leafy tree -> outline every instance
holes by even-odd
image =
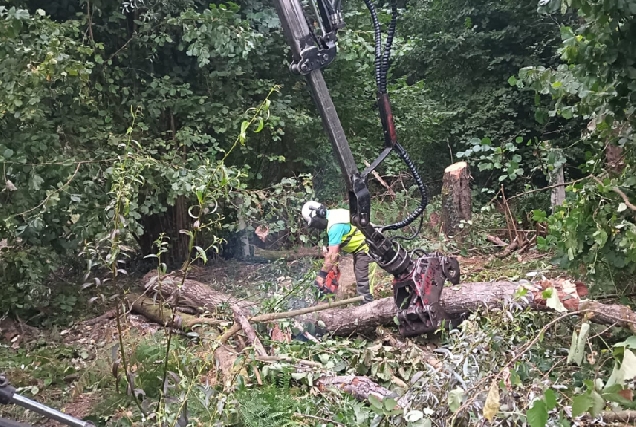
[[[530,89],[541,95],[548,95],[551,102],[543,112],[544,116],[584,121],[580,136],[572,142],[572,146],[586,152],[586,159],[579,169],[589,177],[567,187],[568,200],[548,220],[550,235],[542,243],[547,247],[556,247],[564,265],[579,268],[606,284],[632,283],[631,276],[634,270],[635,252],[635,228],[632,205],[629,201],[636,178],[633,173],[634,111],[636,80],[633,39],[636,34],[635,9],[633,2],[609,2],[600,3],[583,0],[570,2],[552,1],[541,3],[540,12],[552,15],[576,13],[578,20],[576,25],[561,27],[562,45],[558,53],[562,63],[551,67],[533,66],[521,68],[517,87]],[[545,212],[537,212],[538,219],[545,219]]]
[[[533,1],[439,1],[410,3],[403,32],[409,36],[413,51],[397,60],[396,73],[406,76],[406,81],[412,84],[416,82],[427,91],[427,96],[443,114],[437,115],[440,119],[432,129],[434,155],[441,167],[462,156],[478,160],[482,151],[509,152],[508,165],[477,161],[479,168],[473,168],[476,188],[498,188],[500,180],[508,178],[505,182],[507,189],[514,192],[525,188],[517,184],[546,185],[545,168],[538,159],[537,151],[542,141],[548,140],[556,147],[566,144],[573,130],[556,120],[535,120],[536,101],[530,94],[520,92],[506,83],[521,67],[533,64],[549,66],[555,62],[554,55],[559,43],[558,20],[539,16]],[[434,175],[438,180],[442,172],[439,167]],[[578,153],[567,153],[575,158]],[[570,16],[559,19],[566,22]]]

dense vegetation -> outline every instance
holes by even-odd
[[[34,324],[67,322],[83,300],[116,296],[118,279],[159,265],[166,270],[214,257],[235,255],[237,237],[261,226],[279,246],[315,244],[320,237],[303,230],[298,207],[310,197],[345,206],[345,192],[338,167],[304,81],[288,72],[289,55],[272,2],[257,0],[226,2],[194,0],[8,0],[0,10],[0,311]],[[636,2],[579,0],[503,1],[479,0],[402,1],[388,84],[401,141],[434,195],[438,195],[444,168],[459,159],[469,161],[473,177],[474,212],[481,220],[466,225],[470,238],[455,242],[440,238],[433,229],[418,245],[464,254],[485,242],[485,229],[507,226],[497,222],[508,205],[517,227],[540,230],[536,246],[571,274],[585,279],[595,293],[627,294],[633,287],[636,258],[636,228],[633,199],[636,84]],[[347,27],[339,36],[339,57],[324,73],[356,160],[361,168],[377,156],[382,144],[373,73],[373,30],[363,0],[349,0],[343,5]],[[384,182],[372,181],[375,216],[392,221],[412,208],[413,181],[398,158],[392,155],[378,168]],[[567,184],[565,203],[552,208],[549,194],[561,169]],[[240,416],[258,418],[275,399],[263,393],[257,406]],[[367,413],[351,402],[341,417],[343,424]],[[390,19],[388,2],[381,2],[380,17],[385,25]],[[399,194],[386,198],[385,185],[390,185]],[[433,199],[428,214],[440,205]],[[489,339],[502,332],[495,328]]]

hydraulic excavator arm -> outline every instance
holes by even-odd
[[[357,167],[343,128],[321,71],[335,59],[337,51],[337,30],[344,28],[341,0],[308,0],[313,6],[321,34],[316,34],[307,18],[300,0],[274,0],[284,33],[292,51],[291,72],[304,76],[320,113],[323,125],[339,163],[349,194],[349,207],[352,224],[360,229],[365,236],[370,250],[370,254],[380,267],[394,276],[393,287],[395,300],[398,311],[399,328],[404,337],[435,331],[448,318],[440,302],[442,290],[446,279],[456,285],[459,281],[459,265],[456,259],[438,254],[428,254],[418,249],[410,252],[397,242],[383,234],[387,230],[395,230],[407,226],[421,216],[427,204],[427,190],[404,148],[398,142],[386,82],[391,46],[396,27],[397,7],[393,0],[392,7],[393,17],[389,27],[386,44],[383,51],[381,44],[381,34],[376,11],[370,0],[364,0],[370,12],[375,32],[375,64],[377,91],[377,99],[384,136],[384,148],[375,161],[361,173]],[[421,193],[421,202],[417,209],[401,222],[381,227],[371,225],[371,197],[367,184],[368,175],[392,152],[396,153],[406,164],[413,175]]]

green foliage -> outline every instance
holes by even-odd
[[[584,0],[571,2],[551,1],[542,3],[540,13],[578,15],[580,25],[561,26],[562,45],[558,52],[562,63],[553,67],[533,66],[521,68],[518,78],[511,78],[511,83],[518,87],[535,91],[538,100],[541,95],[548,95],[552,102],[538,111],[538,120],[560,117],[586,123],[581,136],[575,144],[585,151],[585,162],[579,166],[581,172],[599,176],[601,183],[591,178],[567,187],[568,199],[548,220],[550,235],[539,243],[543,248],[557,248],[563,266],[586,268],[587,273],[605,288],[622,281],[621,288],[631,283],[628,278],[633,272],[634,221],[631,214],[617,188],[629,197],[634,178],[631,166],[633,162],[633,94],[636,87],[632,56],[634,24],[634,11],[629,2],[603,5]],[[621,162],[624,166],[616,168],[604,154],[607,144],[622,147]]]
[[[304,424],[297,416],[295,420],[293,416],[300,404],[291,397],[285,389],[281,390],[275,387],[264,387],[259,389],[247,389],[237,394],[237,398],[241,403],[238,410],[240,422],[246,427],[265,427],[274,425],[281,426],[300,426]]]
[[[218,221],[231,209],[235,193],[240,194],[255,177],[248,168],[254,148],[245,149],[259,136],[276,137],[290,109],[271,100],[273,83],[267,76],[254,80],[252,73],[269,66],[253,58],[264,37],[247,23],[237,6],[204,5],[194,1],[187,4],[161,1],[147,8],[120,11],[118,2],[91,3],[83,19],[50,3],[46,10],[28,10],[15,7],[0,7],[0,59],[0,81],[5,89],[0,96],[0,161],[3,171],[0,198],[2,261],[3,296],[0,309],[28,317],[52,305],[65,311],[73,304],[67,296],[52,297],[51,277],[63,265],[69,278],[80,273],[85,261],[76,257],[79,250],[90,257],[89,270],[114,258],[123,247],[129,263],[138,253],[149,254],[156,239],[163,232],[168,242],[166,262],[182,262],[185,257],[180,229],[187,228],[187,210],[206,181],[219,192],[213,197]],[[119,244],[108,250],[113,222],[119,222],[118,212],[125,217]],[[219,232],[202,235],[199,247],[210,247]]]
[[[529,173],[537,164],[537,158],[533,145],[526,145],[524,141],[553,141],[555,145],[566,144],[572,130],[557,123],[539,124],[533,120],[535,105],[533,97],[506,84],[508,77],[526,64],[542,64],[546,67],[555,62],[553,56],[559,42],[558,26],[554,22],[569,21],[569,17],[553,19],[539,16],[532,2],[497,1],[481,0],[479,1],[442,1],[420,2],[408,9],[403,29],[413,35],[412,50],[397,60],[396,68],[411,81],[421,81],[437,110],[444,112],[432,129],[435,146],[434,158],[436,162],[445,165],[451,161],[447,157],[449,149],[454,157],[478,147],[486,150],[476,151],[479,168],[472,168],[476,186],[498,190],[502,173],[513,179],[523,170],[523,183],[541,185],[546,179],[539,173]],[[507,181],[506,188],[518,192],[523,186]],[[439,169],[432,178],[438,180],[442,173]],[[493,157],[492,161],[484,162],[482,157]],[[490,144],[477,144],[482,139]],[[434,167],[434,162],[427,162],[428,167]]]

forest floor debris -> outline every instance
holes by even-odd
[[[203,360],[216,360],[218,365],[208,363],[195,380],[201,387],[220,387],[228,392],[240,377],[258,403],[269,393],[292,393],[311,406],[315,422],[331,420],[333,425],[368,425],[375,416],[394,417],[400,407],[413,419],[434,419],[435,423],[452,418],[461,407],[474,413],[482,413],[493,377],[488,371],[509,363],[506,354],[522,347],[524,340],[533,339],[555,317],[511,307],[470,316],[459,330],[428,341],[423,337],[405,340],[394,335],[390,325],[376,328],[367,340],[363,338],[306,337],[302,343],[289,334],[295,323],[284,320],[274,328],[264,328],[253,322],[253,337],[239,333],[231,344],[214,349],[209,344],[235,321],[231,307],[215,312],[219,318],[194,335],[180,333],[175,355]],[[114,394],[110,370],[118,329],[114,311],[107,311],[99,316],[58,331],[21,330],[19,324],[1,323],[3,340],[0,359],[12,381],[21,387],[22,392],[46,403],[61,407],[75,416],[94,415],[104,424],[110,415],[125,418],[135,418],[129,397],[118,395],[116,400],[103,394]],[[565,362],[567,354],[562,348],[577,321],[565,319],[540,333],[545,336],[544,356],[529,349],[519,360],[523,367],[511,366],[508,386],[501,390],[500,405],[510,413],[505,419],[523,417],[534,399],[540,397],[545,383],[581,382],[585,378]],[[246,264],[241,287],[231,287],[231,281],[242,275],[235,262],[196,268],[192,276],[205,282],[220,295],[230,290],[235,292],[235,302],[249,308],[251,299],[261,301],[263,311],[283,311],[291,307],[280,306],[285,298],[307,296],[291,285],[300,281],[313,264],[310,260],[294,260],[289,262],[257,265]],[[128,313],[122,323],[126,344],[131,346],[131,365],[139,379],[139,387],[147,386],[156,368],[149,361],[162,359],[160,344],[166,339],[163,327],[137,314]],[[556,276],[558,272],[544,259],[527,252],[522,263],[512,265],[493,256],[460,258],[464,280],[482,280],[532,278],[538,275]],[[304,409],[290,404],[286,420],[293,425],[306,425],[297,417]],[[238,406],[240,425],[248,425],[249,413],[255,409]],[[384,395],[396,396],[383,400],[363,393],[376,388]],[[365,397],[360,401],[346,399],[337,389]],[[585,425],[591,421],[583,416],[573,425]],[[348,292],[356,292],[351,270],[350,287]],[[7,415],[23,417],[14,407]],[[498,353],[491,353],[489,345],[500,346]],[[44,345],[48,348],[45,362],[38,354],[44,353]],[[592,325],[597,334],[608,334]],[[354,391],[351,384],[364,386]],[[503,333],[509,342],[499,341]],[[336,406],[345,412],[337,416]],[[596,361],[590,368],[599,370]],[[62,370],[52,371],[53,364]],[[254,347],[255,338],[261,343]]]

